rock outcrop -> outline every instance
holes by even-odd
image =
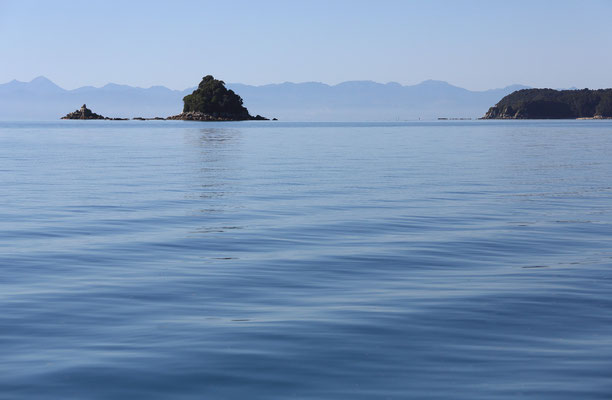
[[[571,119],[582,118],[603,119],[612,118],[612,89],[588,90],[590,89],[575,90],[532,89],[522,89],[514,92],[504,97],[494,106],[489,109],[482,119]]]
[[[60,119],[78,119],[82,120],[97,119],[97,120],[104,119],[109,119],[98,114],[94,113],[83,104],[81,108],[75,111],[70,113]]]
[[[198,121],[232,121],[255,120],[268,120],[270,119],[258,115],[254,117],[250,116],[246,119],[242,118],[238,118],[230,116],[217,116],[197,111],[189,111],[173,116],[167,117],[166,120],[175,120]]]
[[[243,101],[241,97],[231,90],[227,89],[223,81],[216,80],[213,76],[209,75],[204,77],[198,87],[192,94],[188,95],[183,98],[184,104],[183,113],[165,118],[157,117],[151,118],[137,117],[131,118],[134,120],[144,121],[153,120],[176,120],[199,121],[233,121],[256,120],[269,120],[261,115],[252,116],[243,105]],[[103,120],[127,120],[127,118],[110,118],[94,113],[84,105],[80,109],[66,115],[61,119],[69,119],[88,120],[92,119]]]
[[[184,103],[183,112],[177,115],[168,117],[169,120],[208,121],[233,121],[256,120],[266,120],[268,119],[259,115],[255,116],[251,116],[248,111],[243,105],[243,101],[241,97],[231,90],[226,89],[224,81],[216,80],[212,75],[208,75],[203,78],[198,87],[192,94],[188,95],[183,98]]]
[[[66,119],[89,120],[104,120],[125,121],[129,118],[113,118],[105,117],[101,115],[94,113],[83,104],[81,108],[71,113],[70,113],[60,119]]]

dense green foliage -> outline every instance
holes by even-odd
[[[484,118],[546,119],[579,118],[607,118],[612,117],[612,89],[588,90],[590,89],[574,90],[530,89],[522,89],[514,92],[504,97],[495,106],[490,108]]]
[[[212,75],[208,75],[203,78],[198,87],[193,93],[184,97],[184,105],[183,112],[201,112],[216,117],[236,119],[251,119],[247,109],[243,105],[243,101],[241,97],[231,90],[226,89],[224,81],[214,79]]]

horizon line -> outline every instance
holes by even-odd
[[[253,87],[278,86],[288,84],[300,85],[307,84],[317,84],[329,87],[335,87],[349,83],[372,83],[383,86],[392,85],[396,85],[404,88],[418,86],[429,83],[442,84],[452,87],[472,92],[485,92],[495,90],[506,89],[515,86],[519,86],[525,88],[532,88],[531,86],[515,83],[502,87],[493,88],[482,90],[473,90],[458,86],[443,80],[432,79],[428,79],[415,84],[405,85],[395,81],[391,81],[384,83],[371,80],[353,80],[343,81],[336,84],[329,84],[324,82],[316,81],[293,82],[287,81],[276,83],[270,83],[259,85],[246,84],[239,82],[234,82],[226,83],[226,85],[241,85]],[[146,90],[154,88],[164,88],[171,91],[184,92],[198,86],[196,85],[182,89],[173,89],[163,85],[154,85],[147,87],[135,86],[128,84],[109,82],[101,86],[87,85],[80,86],[72,89],[67,89],[59,85],[52,80],[43,75],[39,75],[29,81],[22,81],[15,79],[0,84],[1,87],[12,83],[29,84],[39,80],[44,80],[49,82],[61,89],[65,91],[72,91],[84,88],[90,88],[101,89],[110,85],[127,87]],[[568,89],[555,89],[558,90],[567,90],[578,89],[573,87]]]

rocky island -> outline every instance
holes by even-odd
[[[188,95],[183,98],[184,105],[182,114],[175,115],[166,118],[158,117],[151,118],[137,117],[131,118],[134,120],[146,121],[151,120],[176,120],[199,121],[234,121],[257,120],[270,120],[259,115],[251,116],[248,111],[243,105],[243,99],[232,90],[227,89],[223,81],[214,79],[213,75],[208,75],[203,78],[198,87],[192,94]],[[128,120],[128,118],[110,118],[94,113],[83,104],[81,108],[64,116],[60,119],[95,120]]]
[[[113,118],[105,117],[101,115],[94,113],[88,108],[87,109],[86,104],[83,104],[81,108],[73,112],[69,113],[65,116],[60,119],[66,119],[89,120],[127,120],[127,118]]]
[[[188,95],[183,98],[184,105],[182,113],[177,115],[168,117],[169,120],[210,121],[233,121],[256,120],[269,120],[259,115],[252,117],[244,106],[242,98],[233,91],[226,88],[223,81],[214,79],[213,75],[208,75],[203,78],[198,87],[192,94]]]
[[[523,89],[514,92],[504,97],[494,106],[489,109],[482,119],[576,119],[580,118],[589,119],[603,119],[612,118],[612,89],[605,89],[591,90],[587,89],[577,90],[530,89]]]
[[[94,119],[101,120],[106,119],[105,117],[98,114],[94,113],[83,104],[81,108],[75,111],[70,113],[60,119],[77,119],[81,120],[88,119]]]

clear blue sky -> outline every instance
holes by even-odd
[[[207,73],[226,81],[260,85],[268,83],[317,81],[333,84],[348,80],[396,81],[402,84],[414,84],[427,79],[437,79],[474,90],[493,88],[518,83],[539,87],[612,87],[612,0],[555,1],[362,1],[356,0],[262,1],[54,1],[0,0],[0,84],[15,79],[26,81],[42,74],[66,89],[89,85],[100,86],[110,82],[140,86],[163,85],[176,89],[193,86]]]

